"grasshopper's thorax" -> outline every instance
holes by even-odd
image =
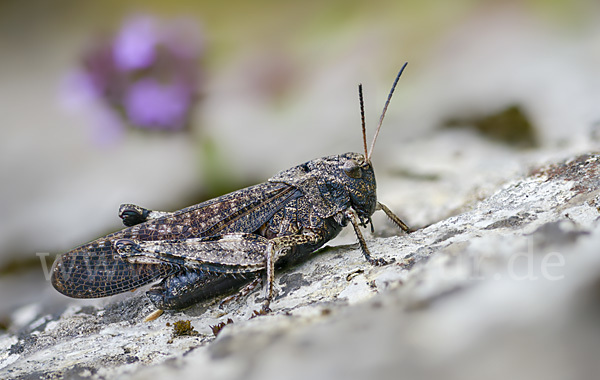
[[[281,172],[268,180],[272,182],[283,182],[300,190],[304,195],[320,217],[327,218],[342,213],[350,208],[354,209],[362,220],[367,220],[374,212],[377,205],[375,176],[371,165],[362,153],[346,153],[339,155],[328,156],[312,160],[305,163]]]

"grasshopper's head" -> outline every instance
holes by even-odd
[[[376,182],[373,168],[369,160],[363,154],[355,153],[346,153],[339,156],[339,177],[349,197],[351,207],[356,211],[362,222],[368,220],[375,211],[377,203],[376,190]]]
[[[359,85],[359,96],[363,136],[364,154],[354,153],[347,153],[340,156],[340,167],[342,170],[346,188],[349,194],[351,206],[357,213],[363,224],[367,221],[369,221],[377,206],[376,189],[376,183],[373,169],[370,158],[388,106],[398,81],[407,64],[405,63],[395,79],[379,120],[379,123],[369,150],[367,150],[366,128],[363,97],[362,90],[362,85]]]

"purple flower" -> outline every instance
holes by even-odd
[[[190,21],[180,20],[170,23],[162,23],[149,15],[133,17],[126,21],[114,39],[96,44],[84,57],[82,70],[70,79],[72,83],[70,90],[73,94],[66,100],[72,105],[77,97],[85,98],[93,117],[98,119],[98,106],[89,107],[89,102],[101,103],[108,114],[114,116],[99,119],[112,120],[106,128],[106,134],[115,135],[115,115],[120,115],[124,126],[149,129],[180,130],[185,128],[197,97],[200,80],[199,62],[202,51],[202,45],[197,26]]]
[[[189,106],[191,99],[190,90],[185,86],[177,83],[165,84],[161,84],[156,80],[152,78],[147,78],[139,81],[130,86],[124,99],[124,103],[128,118],[133,124],[145,126],[149,128],[166,129],[179,129],[184,127],[187,118]]]
[[[115,39],[112,50],[114,62],[117,68],[122,71],[126,71],[146,68],[151,66],[156,61],[156,50],[159,40],[159,31],[157,27],[155,19],[148,16],[139,16],[128,21],[123,27]]]

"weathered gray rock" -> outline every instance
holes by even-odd
[[[272,306],[273,314],[250,319],[264,293],[256,290],[245,299],[218,310],[218,299],[200,304],[181,312],[167,313],[151,323],[142,321],[153,308],[141,293],[114,298],[98,308],[73,301],[66,310],[48,314],[41,308],[21,311],[9,334],[0,336],[0,378],[201,378],[296,379],[367,378],[429,378],[440,375],[447,379],[493,378],[591,378],[600,372],[600,364],[596,359],[600,344],[600,155],[586,154],[532,171],[529,175],[505,183],[490,196],[473,204],[468,211],[445,219],[408,235],[368,239],[373,254],[397,261],[385,267],[368,266],[355,244],[323,249],[312,260],[276,275],[278,294]],[[190,320],[200,335],[173,337],[171,324],[182,319]],[[234,322],[224,327],[215,340],[210,327],[231,318]]]

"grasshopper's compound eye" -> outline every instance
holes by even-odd
[[[360,166],[356,161],[352,160],[347,160],[342,167],[347,176],[356,179],[361,178],[362,174],[362,170]]]

